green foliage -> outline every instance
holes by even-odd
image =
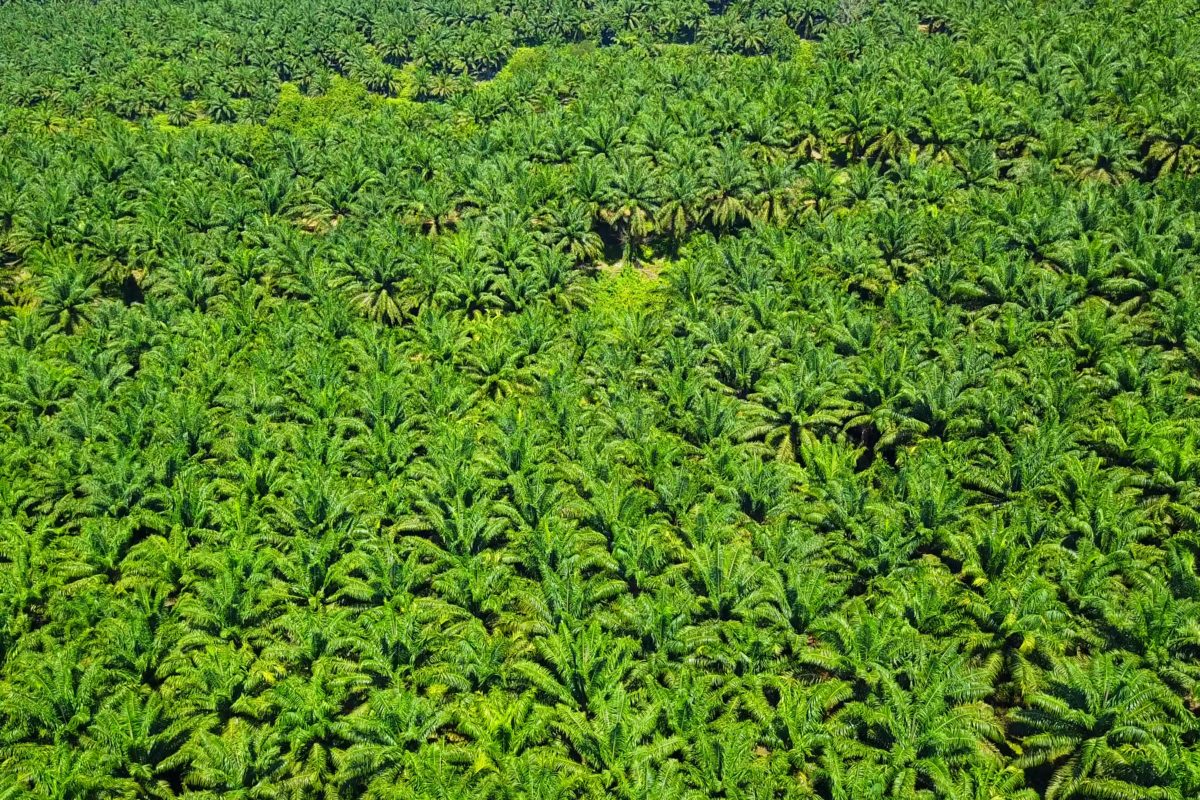
[[[317,97],[304,96],[295,85],[290,83],[281,84],[279,96],[275,108],[267,122],[268,127],[281,129],[295,134],[310,133],[314,127],[324,124],[351,125],[358,118],[368,113],[371,108],[368,92],[361,84],[336,76],[331,82],[329,90]]]
[[[656,269],[640,269],[625,265],[619,265],[609,270],[593,284],[591,291],[592,297],[589,307],[590,312],[613,325],[624,315],[654,310],[663,304],[663,279]]]
[[[1200,216],[1194,89],[1200,77],[1200,14],[1188,3],[1065,2],[533,3],[65,2],[0,4],[0,747],[0,798],[578,798],[999,800],[1200,797]]]

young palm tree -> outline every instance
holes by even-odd
[[[1011,716],[1024,735],[1022,741],[1023,754],[1017,763],[1025,768],[1049,764],[1053,770],[1046,789],[1047,798],[1140,797],[1168,785],[1173,768],[1168,744],[1180,733],[1180,722],[1187,714],[1178,698],[1166,689],[1154,675],[1106,652],[1083,662],[1065,659],[1056,664],[1047,689],[1028,697],[1028,707],[1016,709]]]

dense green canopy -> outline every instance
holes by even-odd
[[[546,2],[238,0],[0,3],[0,798],[639,800],[1196,800],[1200,792],[1200,7],[1194,0],[833,0]]]

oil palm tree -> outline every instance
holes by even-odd
[[[1064,659],[1056,665],[1046,690],[1028,697],[1028,707],[1016,709],[1011,716],[1024,734],[1022,745],[1024,752],[1017,763],[1025,768],[1049,764],[1053,770],[1045,791],[1049,798],[1140,797],[1166,785],[1172,771],[1169,744],[1180,732],[1180,721],[1185,713],[1178,698],[1166,689],[1153,674],[1135,666],[1110,653],[1102,653],[1084,662]]]

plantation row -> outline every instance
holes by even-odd
[[[660,36],[515,50],[494,78],[446,93],[382,92],[360,73],[319,63],[324,85],[241,60],[281,60],[313,43],[350,52],[387,24],[388,9],[238,3],[91,5],[0,5],[0,28],[42,41],[20,56],[5,42],[0,65],[40,92],[0,105],[0,663],[0,798],[754,798],[1021,800],[1200,797],[1200,143],[1195,135],[1200,19],[1188,3],[863,4],[798,26],[791,10],[736,6],[699,12],[702,29],[751,14],[815,38],[754,58]],[[112,106],[131,63],[223,82],[243,73],[261,100],[235,99],[232,114],[172,115],[168,105]],[[224,67],[190,36],[197,18],[243,41]],[[504,10],[423,9],[452,27],[524,18]],[[630,30],[678,31],[657,6]],[[502,33],[511,45],[600,36]],[[78,43],[52,54],[72,25]]]
[[[804,41],[866,14],[871,0],[753,0],[731,4],[686,0],[608,0],[596,3],[573,0],[522,0],[512,3],[481,0],[409,0],[270,3],[263,0],[147,0],[95,2],[18,0],[5,4],[5,28],[0,34],[0,84],[8,102],[72,114],[99,109],[132,119],[162,113],[182,121],[199,115],[221,122],[237,117],[258,120],[270,113],[281,81],[293,82],[311,93],[323,93],[335,76],[346,76],[381,95],[416,94],[438,97],[466,91],[473,77],[491,77],[519,47],[535,45],[645,43],[697,43],[706,50],[724,53],[788,55]],[[930,23],[945,25],[939,15]]]

